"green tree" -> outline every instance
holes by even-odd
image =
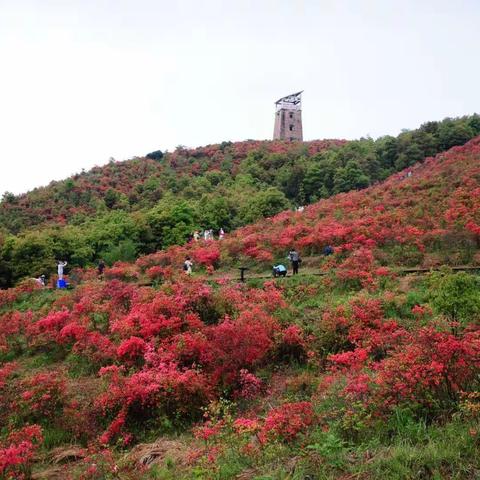
[[[162,159],[164,155],[162,151],[160,150],[156,150],[146,155],[146,158],[154,160],[158,160],[157,161]]]
[[[263,217],[270,217],[289,207],[289,203],[283,192],[274,187],[270,187],[257,193],[251,198],[249,202],[243,205],[239,213],[241,221],[245,224],[253,222]]]
[[[462,145],[472,138],[474,136],[474,132],[470,126],[465,122],[460,122],[446,121],[440,126],[438,135],[439,137],[439,143],[442,150],[445,150],[458,145]]]
[[[221,196],[203,195],[198,205],[198,214],[199,224],[204,228],[211,228],[215,230],[222,228],[230,230],[233,222],[233,218],[236,213],[236,209],[231,201],[225,196]]]
[[[170,194],[163,199],[152,209],[147,214],[146,220],[151,229],[157,248],[164,248],[171,245],[184,243],[195,228],[196,224],[195,219],[195,211],[191,204],[184,200],[178,200]]]
[[[346,167],[337,169],[334,176],[334,193],[346,192],[351,190],[365,188],[369,183],[369,179],[362,171],[357,162],[352,160],[347,163]]]
[[[443,314],[449,321],[458,322],[464,325],[475,322],[479,319],[480,313],[480,283],[476,276],[463,272],[457,273],[436,273],[432,275],[430,282],[430,293],[432,304],[438,313]]]

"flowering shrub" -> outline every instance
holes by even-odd
[[[216,423],[212,423],[211,421],[207,421],[202,425],[198,427],[194,428],[193,433],[195,438],[200,439],[206,442],[208,442],[210,439],[219,435],[224,425],[224,422],[220,421]]]
[[[10,433],[7,440],[4,444],[0,444],[0,474],[4,479],[20,480],[30,478],[30,471],[35,452],[43,441],[41,426],[35,425],[30,425],[18,430]]]
[[[138,337],[133,336],[128,339],[122,342],[117,349],[117,354],[120,359],[130,363],[134,362],[144,355],[147,349],[147,344],[143,339]]]
[[[278,355],[279,359],[295,359],[299,361],[304,361],[307,356],[307,348],[306,343],[302,329],[297,325],[291,325],[283,330],[278,348]]]
[[[304,433],[315,421],[315,415],[311,402],[298,402],[296,403],[287,403],[279,407],[271,409],[266,418],[263,426],[258,436],[264,443],[271,439],[277,439],[289,442],[295,439],[300,433]]]
[[[194,261],[202,265],[207,266],[216,267],[220,259],[220,251],[219,246],[215,243],[211,243],[203,247],[198,248],[193,251],[193,257]]]
[[[227,385],[233,383],[242,368],[249,368],[253,367],[266,357],[273,344],[271,337],[264,323],[244,313],[234,321],[227,319],[207,332],[210,339],[210,344],[212,359],[213,375],[214,381],[220,381]]]
[[[106,391],[98,398],[96,403],[98,408],[105,413],[114,413],[115,418],[101,438],[103,443],[106,443],[119,434],[129,420],[133,421],[137,418],[154,417],[160,413],[171,415],[179,413],[185,416],[194,417],[199,415],[201,407],[205,405],[211,396],[212,392],[206,377],[196,370],[188,369],[180,370],[174,363],[166,364],[161,363],[150,368],[146,368],[130,376],[125,376],[119,368],[115,367],[103,368],[100,373],[108,379]]]
[[[112,267],[105,269],[104,274],[106,279],[118,279],[120,280],[129,281],[137,279],[139,275],[137,270],[134,264],[123,262],[116,262]]]
[[[252,399],[258,396],[262,392],[263,386],[262,381],[257,377],[245,369],[241,369],[239,376],[239,390],[237,394],[239,398],[248,399]]]
[[[3,290],[0,290],[0,309],[4,306],[12,303],[16,301],[22,294],[29,293],[42,288],[35,279],[28,279],[18,284],[15,288],[11,288]]]
[[[421,319],[427,316],[432,314],[432,310],[428,305],[424,306],[420,305],[416,305],[412,307],[411,311],[413,315],[417,318]]]
[[[38,420],[52,418],[58,413],[59,408],[63,405],[66,388],[64,379],[55,372],[37,373],[33,376],[22,381],[22,392],[20,396],[20,407],[25,417]]]
[[[444,407],[458,400],[460,392],[473,389],[478,383],[478,375],[480,371],[480,331],[467,332],[461,337],[457,337],[451,334],[437,331],[432,327],[425,327],[417,331],[410,345],[404,346],[382,362],[377,368],[377,374],[375,382],[378,386],[377,398],[387,407],[406,402],[411,402],[432,408],[436,406]]]
[[[252,434],[258,432],[261,428],[261,424],[258,419],[253,419],[240,417],[236,419],[233,423],[233,428],[236,433],[241,434]]]

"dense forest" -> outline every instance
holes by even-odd
[[[145,157],[119,162],[112,161],[108,164],[18,196],[6,192],[0,205],[0,287],[11,286],[21,279],[51,272],[56,259],[66,259],[72,267],[83,267],[102,258],[109,264],[119,261],[127,261],[171,245],[184,243],[194,230],[208,228],[229,231],[284,210],[308,204],[338,193],[364,188],[452,146],[461,145],[480,133],[480,115],[426,123],[416,130],[402,132],[398,137],[366,138],[354,141],[329,140],[306,142],[250,141],[235,143],[228,142],[195,149],[179,147],[172,153],[155,151]]]

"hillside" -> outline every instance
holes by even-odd
[[[118,261],[131,261],[140,256],[186,242],[195,230],[211,229],[218,233],[219,229],[229,232],[290,208],[309,204],[338,193],[361,189],[384,180],[388,176],[452,146],[462,145],[480,132],[480,116],[473,116],[425,123],[419,129],[402,133],[397,137],[382,137],[376,140],[367,138],[349,142],[329,140],[298,143],[248,141],[232,144],[227,142],[217,145],[190,150],[180,147],[173,153],[152,152],[146,158],[115,162],[18,197],[6,193],[0,207],[0,288],[12,286],[22,279],[51,273],[56,259],[67,259],[71,268],[90,266],[102,258],[110,265]]]
[[[64,224],[72,219],[95,214],[100,208],[136,210],[154,205],[174,183],[181,184],[181,179],[201,176],[210,171],[218,171],[234,176],[241,162],[253,151],[260,151],[265,154],[296,155],[306,154],[310,156],[334,146],[339,146],[346,142],[339,140],[325,140],[300,143],[276,141],[249,141],[233,143],[229,142],[192,149],[179,147],[172,153],[152,152],[149,157],[140,157],[120,162],[112,161],[102,167],[95,167],[89,171],[74,175],[66,180],[55,182],[22,195],[16,196],[7,193],[0,205],[0,223],[14,233],[30,226],[49,223],[57,223]]]
[[[281,191],[290,202],[299,205],[355,188],[362,188],[429,156],[457,145],[461,145],[480,133],[480,117],[476,114],[468,117],[448,118],[440,122],[427,122],[415,130],[405,131],[396,137],[382,137],[375,141],[369,138],[347,143],[341,140],[321,140],[306,142],[260,141],[230,142],[191,149],[179,147],[172,153],[153,152],[147,156],[121,162],[112,161],[105,165],[18,196],[6,192],[0,205],[0,226],[14,234],[29,227],[48,224],[81,223],[83,219],[112,210],[135,211],[152,207],[164,196],[170,194],[192,201],[212,192],[212,186],[229,194],[235,194],[231,181],[241,174],[249,176],[251,180],[247,182],[255,194],[260,188],[274,187]],[[230,220],[228,227],[239,227],[238,222]]]
[[[478,262],[478,249],[480,245],[480,137],[476,137],[463,147],[456,147],[392,176],[384,182],[366,189],[337,195],[309,206],[302,212],[286,212],[232,232],[224,241],[205,245],[193,243],[141,258],[136,262],[140,268],[157,263],[179,265],[187,253],[201,264],[208,263],[208,257],[213,257],[212,265],[250,265],[253,261],[267,266],[283,258],[290,247],[295,246],[306,255],[319,255],[326,245],[334,246],[338,265],[357,271],[357,275],[367,274],[363,271],[369,264],[408,266],[464,265]],[[335,265],[328,257],[327,269]],[[323,265],[318,256],[317,266]]]
[[[479,136],[466,144],[429,158],[366,189],[332,196],[297,212],[286,211],[230,233],[222,241],[192,242],[139,258],[135,263],[118,262],[100,280],[93,269],[76,271],[78,285],[70,291],[43,289],[28,281],[0,293],[0,474],[7,478],[68,479],[306,479],[473,479],[480,470],[480,287],[478,276],[448,271],[448,265],[479,264],[480,206],[480,140]],[[325,272],[324,277],[308,275],[240,284],[228,280],[239,264],[267,272],[273,260],[283,259],[293,242],[312,269]],[[446,265],[442,271],[424,276],[399,276],[394,273],[397,265]],[[180,268],[186,254],[192,256],[196,270],[190,278]],[[333,245],[335,253],[327,258],[320,255],[325,245]]]

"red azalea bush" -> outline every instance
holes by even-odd
[[[133,362],[143,356],[147,349],[147,343],[143,339],[138,337],[133,336],[128,339],[123,341],[117,348],[117,354],[120,359],[129,363]]]
[[[249,372],[245,369],[241,369],[239,375],[239,388],[237,394],[238,398],[248,399],[252,399],[258,396],[262,392],[263,388],[263,384],[261,380],[253,374]]]
[[[160,414],[172,415],[177,414],[193,418],[199,415],[202,408],[212,396],[212,391],[206,377],[202,373],[192,369],[180,369],[173,363],[161,363],[146,367],[130,376],[125,376],[122,370],[117,367],[108,367],[101,370],[100,374],[107,379],[106,390],[98,399],[96,403],[98,408],[105,414],[114,415],[114,419],[110,424],[102,437],[102,442],[108,443],[126,427],[127,422],[154,417]]]
[[[116,279],[125,281],[129,281],[138,279],[139,274],[136,268],[135,264],[128,263],[124,262],[117,262],[111,267],[105,269],[104,273],[105,279]]]
[[[447,410],[457,403],[461,393],[465,391],[471,391],[479,387],[478,376],[480,372],[480,330],[470,331],[458,336],[437,330],[433,327],[423,327],[406,337],[403,342],[395,347],[387,357],[378,362],[369,361],[367,350],[360,348],[353,351],[330,356],[334,378],[347,380],[342,394],[350,400],[358,400],[377,413],[387,413],[397,406],[407,406],[412,409],[420,408],[431,415],[438,409]],[[363,369],[368,365],[368,370]]]
[[[54,418],[65,401],[65,396],[66,388],[65,379],[57,372],[45,372],[38,373],[26,379],[21,382],[22,393],[20,395],[19,403],[20,409],[24,417],[38,420]]]
[[[220,249],[218,243],[213,243],[208,244],[203,247],[198,248],[193,251],[193,261],[202,265],[207,266],[217,267],[220,259]]]
[[[36,425],[29,425],[19,430],[11,432],[8,437],[6,442],[0,445],[0,474],[2,478],[14,480],[20,480],[30,478],[30,473],[35,453],[43,441],[42,430],[40,426]]]
[[[304,361],[307,357],[307,344],[303,330],[297,325],[290,325],[281,332],[279,344],[277,348],[278,352],[278,358],[281,360],[290,359],[294,359],[298,361]]]
[[[379,364],[376,369],[375,383],[379,386],[375,396],[386,408],[406,402],[411,402],[431,408],[438,407],[445,407],[457,401],[462,391],[470,391],[479,386],[478,376],[480,372],[480,331],[467,332],[458,337],[450,333],[436,331],[433,327],[424,327],[415,332],[411,339],[411,343],[404,346]]]
[[[270,410],[265,420],[259,435],[260,440],[265,443],[270,439],[277,439],[289,442],[295,439],[300,433],[304,433],[315,421],[316,416],[311,402],[298,402],[294,403],[288,403],[284,404],[279,407]]]

